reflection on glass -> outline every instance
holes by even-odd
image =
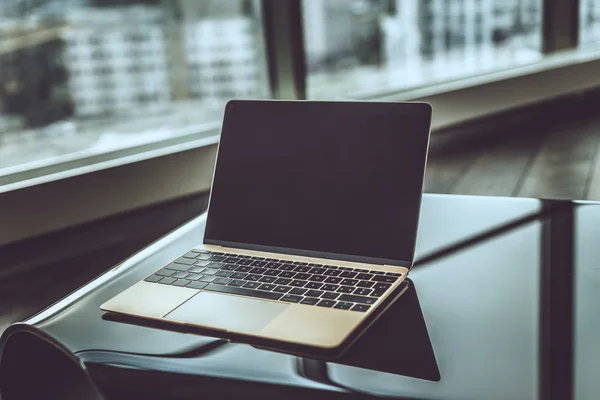
[[[431,84],[475,75],[531,62],[541,57],[541,0],[303,0],[303,11],[308,74],[307,81],[308,96],[312,98],[350,97],[364,93],[392,90]]]
[[[99,153],[171,137],[184,127],[220,120],[223,104],[230,98],[263,98],[269,95],[268,91],[259,2],[249,0],[171,0],[40,0],[36,1],[0,0],[0,176],[4,168],[43,159],[47,160],[71,153]]]
[[[580,0],[580,26],[579,43],[584,45],[596,41],[600,41],[600,0]]]

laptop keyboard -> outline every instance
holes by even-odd
[[[278,301],[361,312],[366,312],[397,280],[402,275],[397,273],[301,262],[294,262],[278,259],[193,250],[145,279],[145,281],[155,283]]]

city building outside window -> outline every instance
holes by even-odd
[[[232,98],[270,98],[260,2],[247,0],[196,0],[150,1],[50,0],[35,2],[22,2],[18,0],[1,0],[0,5],[0,99],[0,175],[17,167],[26,169],[30,163],[51,162],[59,157],[95,154],[173,137],[192,126],[220,120],[225,102]],[[244,47],[236,47],[235,43],[244,43]]]
[[[542,0],[303,0],[304,35],[308,74],[307,79],[308,98],[359,97],[379,91],[394,91],[438,83],[532,63],[541,59]]]

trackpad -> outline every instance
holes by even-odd
[[[290,305],[242,297],[205,292],[200,292],[165,316],[165,319],[203,327],[247,333],[257,333],[267,325]]]

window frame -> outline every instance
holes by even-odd
[[[18,166],[9,174],[0,178],[0,252],[2,245],[187,195],[210,190],[212,171],[218,142],[220,121],[187,128],[174,138],[121,150],[79,158],[66,156],[57,163],[41,162],[33,168],[25,170]],[[600,79],[593,72],[600,69],[600,52],[578,50],[579,2],[570,0],[543,0],[543,50],[548,57],[538,64],[525,66],[412,90],[365,95],[365,99],[391,101],[428,101],[435,107],[433,131],[514,107],[579,91],[591,86],[600,86]],[[267,74],[273,97],[277,99],[306,99],[306,63],[304,51],[302,8],[301,0],[261,0],[265,51],[267,58]],[[106,193],[110,193],[110,201],[94,202],[89,199],[106,199]]]

